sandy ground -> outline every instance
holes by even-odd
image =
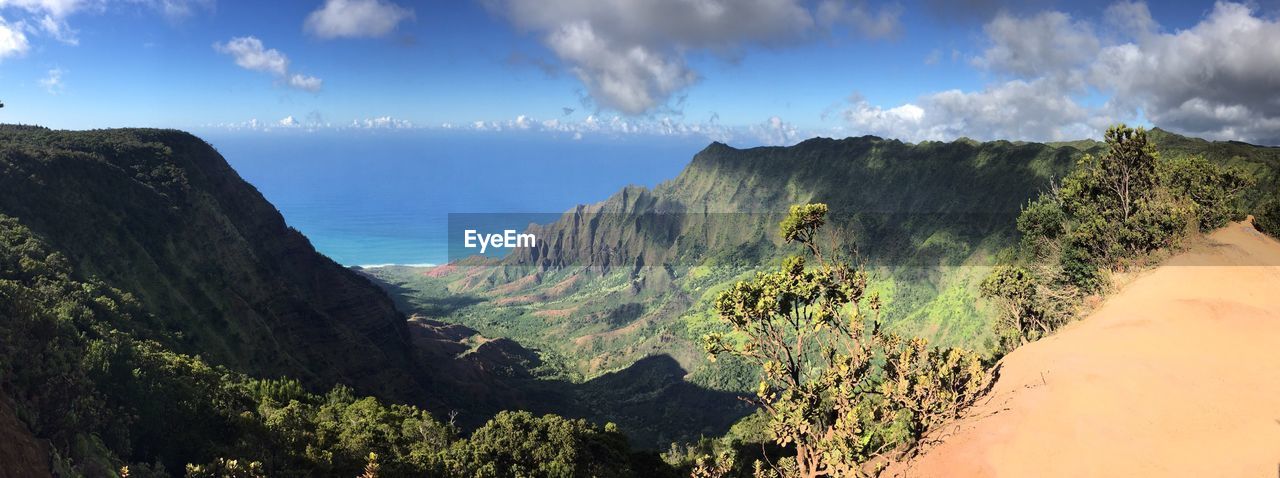
[[[1280,477],[1280,243],[1258,233],[1248,224],[1238,223],[1216,232],[1204,243],[1174,257],[1126,285],[1087,318],[1070,325],[1049,338],[1024,346],[1006,357],[995,387],[958,423],[939,429],[938,440],[913,461],[896,466],[885,476],[938,477],[1112,477],[1159,476],[1216,477]]]

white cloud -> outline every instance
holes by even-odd
[[[168,20],[176,22],[185,19],[195,14],[197,10],[214,10],[215,0],[133,0],[143,2],[149,4],[164,15]]]
[[[819,22],[827,27],[839,24],[844,24],[850,26],[857,32],[868,38],[886,38],[898,35],[901,30],[900,17],[903,9],[897,4],[893,4],[883,7],[877,12],[873,12],[864,1],[832,0],[823,0],[819,5],[815,14]]]
[[[30,46],[26,36],[17,25],[10,24],[4,18],[0,17],[0,60],[24,55],[29,50]]]
[[[197,6],[212,10],[215,0],[0,0],[0,10],[15,17],[11,23],[0,17],[0,59],[29,50],[28,34],[34,37],[48,37],[67,45],[76,46],[80,43],[79,32],[69,24],[68,18],[79,13],[102,13],[120,5],[139,5],[159,11],[171,19],[188,16]]]
[[[65,70],[58,68],[47,70],[46,76],[37,82],[50,94],[56,95],[62,92],[65,86],[62,79]]]
[[[793,124],[784,121],[777,116],[773,116],[764,122],[750,127],[749,132],[764,145],[792,145],[805,138]]]
[[[249,70],[269,73],[274,76],[282,83],[290,87],[306,91],[316,92],[321,89],[323,81],[319,78],[296,73],[290,74],[289,67],[289,61],[286,55],[275,49],[267,49],[258,38],[251,36],[234,38],[224,43],[214,43],[213,48],[218,52],[230,55],[238,66]]]
[[[414,18],[414,11],[383,0],[327,0],[323,6],[309,15],[304,24],[305,30],[321,38],[360,37],[381,37],[390,33],[403,21]]]
[[[850,101],[851,105],[844,113],[845,119],[856,134],[871,134],[895,138],[908,139],[918,139],[923,136],[920,132],[924,116],[924,110],[918,106],[908,103],[897,107],[886,109],[870,104],[856,94]]]
[[[1123,110],[1141,110],[1154,124],[1187,133],[1218,139],[1234,139],[1280,145],[1280,47],[1280,21],[1258,15],[1247,5],[1218,2],[1206,18],[1191,28],[1176,32],[1141,35],[1133,42],[1109,46],[1103,50],[1090,70],[1090,79],[1093,84],[1114,94],[1111,106]]]
[[[1184,133],[1216,139],[1229,139],[1280,145],[1280,47],[1280,20],[1261,16],[1244,4],[1218,2],[1207,16],[1188,29],[1163,33],[1145,4],[1125,1],[1109,6],[1102,24],[1086,24],[1060,12],[1044,12],[1023,18],[1001,13],[983,28],[991,45],[972,63],[1005,78],[978,91],[952,90],[923,95],[917,101],[887,110],[856,98],[845,111],[846,124],[852,131],[913,140],[944,139],[966,136],[978,139],[1055,140],[1099,136],[1109,123],[1146,119],[1157,126]],[[1101,106],[1085,100],[1097,94],[1106,100]]]
[[[1018,18],[1003,12],[985,26],[984,30],[992,44],[974,64],[997,72],[1023,77],[1034,77],[1059,74],[1081,67],[1096,57],[1101,46],[1090,25],[1072,19],[1064,12],[1048,11],[1028,18]]]
[[[951,140],[962,136],[982,140],[1001,139],[1051,141],[1076,139],[1096,136],[1096,131],[1111,121],[1100,112],[1081,106],[1052,79],[1043,78],[1031,81],[1014,80],[990,86],[980,91],[947,90],[922,96],[915,105],[910,103],[887,109],[872,105],[856,96],[844,113],[847,124],[855,134],[869,134],[912,141],[935,140]]]
[[[0,0],[0,8],[14,7],[23,9],[33,14],[38,14],[42,13],[47,14],[59,19],[63,18],[75,12],[88,5],[89,2],[81,0]]]
[[[594,99],[603,106],[631,114],[643,113],[662,103],[673,93],[696,82],[697,75],[686,66],[681,58],[662,55],[644,46],[611,44],[609,39],[598,37],[590,23],[581,22],[565,25],[549,35],[547,41],[552,50],[561,58],[575,65],[573,71],[586,87]]]
[[[397,119],[390,116],[380,116],[382,117],[369,118],[361,120],[353,120],[349,127],[363,129],[403,129],[414,128],[414,124],[410,121],[401,119]]]
[[[1126,1],[1122,0],[1111,5],[1104,11],[1103,16],[1113,36],[1124,38],[1143,38],[1157,32],[1159,26],[1153,18],[1147,5],[1139,1]]]
[[[322,86],[323,80],[312,76],[308,76],[300,74],[294,74],[289,77],[288,82],[289,86],[302,90],[312,92],[318,92]]]
[[[662,109],[675,94],[696,82],[700,76],[684,60],[691,51],[731,56],[748,45],[781,46],[813,38],[816,24],[813,14],[801,0],[485,0],[486,5],[505,16],[519,28],[537,34],[559,59],[565,62],[584,85],[591,99],[599,106],[630,115],[650,113]],[[897,28],[897,13],[893,10],[869,11],[862,3],[824,2],[824,26],[839,22],[872,37],[892,34]]]
[[[271,73],[278,76],[285,76],[288,66],[288,59],[284,54],[274,49],[266,49],[261,41],[257,37],[249,36],[247,37],[236,37],[225,43],[214,43],[214,49],[219,52],[231,55],[238,66],[246,69]]]
[[[46,33],[52,36],[57,40],[63,43],[74,46],[79,44],[78,32],[74,30],[67,24],[65,20],[56,19],[50,15],[46,15],[40,19],[39,24],[42,30]]]
[[[231,123],[212,124],[206,126],[225,129],[271,131],[286,128],[302,128],[309,132],[327,129],[418,131],[432,129],[489,134],[498,133],[533,134],[546,134],[565,139],[579,140],[588,136],[614,138],[633,136],[652,136],[696,138],[712,141],[731,142],[744,146],[767,145],[789,145],[815,135],[810,131],[804,130],[775,116],[753,125],[732,127],[719,124],[716,114],[706,121],[689,122],[673,117],[649,117],[639,118],[610,115],[605,116],[589,115],[577,122],[558,117],[540,119],[530,115],[518,115],[508,120],[481,120],[468,123],[446,122],[431,126],[419,125],[409,120],[387,116],[382,116],[357,119],[345,124],[336,125],[322,122],[318,117],[300,121],[291,115],[272,123],[253,120]]]

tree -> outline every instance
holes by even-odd
[[[1255,185],[1255,180],[1245,172],[1237,168],[1226,168],[1213,163],[1201,156],[1184,156],[1165,161],[1162,167],[1161,180],[1175,195],[1189,199],[1195,205],[1198,225],[1201,230],[1212,230],[1226,225],[1228,221],[1242,219],[1239,208],[1239,204],[1243,191]]]
[[[866,293],[866,274],[838,261],[827,261],[816,241],[816,233],[825,222],[826,204],[795,205],[781,225],[782,237],[788,242],[798,242],[815,257],[812,269],[803,256],[788,257],[778,271],[758,273],[753,279],[738,283],[718,297],[714,308],[733,330],[729,335],[711,334],[703,338],[709,355],[730,354],[758,365],[763,372],[754,401],[771,416],[769,428],[779,446],[794,446],[797,455],[776,465],[774,472],[786,476],[810,477],[827,476],[854,476],[862,473],[858,465],[866,450],[858,412],[861,399],[871,386],[869,379],[873,352],[871,344],[879,335],[877,322],[867,331],[863,308],[878,311],[878,300]]]
[[[794,205],[779,227],[785,242],[800,244],[812,258],[812,262],[799,255],[788,257],[776,272],[761,272],[721,293],[714,304],[719,316],[731,332],[704,336],[704,346],[712,359],[723,353],[757,365],[763,373],[754,400],[769,416],[768,430],[779,446],[794,448],[795,455],[766,465],[756,461],[756,477],[850,477],[868,474],[863,466],[868,459],[894,443],[875,434],[906,417],[910,438],[918,438],[927,429],[951,417],[977,397],[988,375],[978,355],[961,349],[938,350],[917,337],[909,340],[880,333],[878,296],[867,293],[867,274],[838,259],[826,257],[816,238],[819,230],[826,222],[826,204]],[[714,462],[700,461],[694,471],[706,476],[721,476],[730,457],[721,457]]]
[[[1133,129],[1121,124],[1107,129],[1104,138],[1110,149],[1100,160],[1096,170],[1100,177],[1101,183],[1114,195],[1122,220],[1127,222],[1135,211],[1137,200],[1153,189],[1158,180],[1156,166],[1159,156],[1152,144],[1148,142],[1146,132],[1143,128]]]
[[[979,289],[982,296],[995,299],[1003,306],[1005,327],[1010,333],[997,333],[998,336],[1016,338],[1019,344],[1005,344],[1008,348],[1026,343],[1029,336],[1036,332],[1045,333],[1049,332],[1049,324],[1043,320],[1037,308],[1036,282],[1031,273],[1021,267],[1004,265],[1000,265],[995,267],[981,283]]]
[[[1274,237],[1280,238],[1280,200],[1272,199],[1260,206],[1253,223],[1255,228]]]
[[[891,333],[885,340],[885,379],[881,386],[881,392],[894,408],[910,411],[908,425],[913,436],[920,437],[927,430],[955,418],[963,408],[978,398],[987,379],[985,366],[978,354],[959,348],[941,349],[928,346],[928,341],[922,338],[905,339]]]
[[[569,419],[550,414],[538,417],[526,411],[502,411],[466,439],[455,442],[449,451],[448,475],[479,478],[524,477],[586,478],[596,476],[622,477],[635,476],[630,461],[632,457],[625,437],[610,425],[603,430],[582,419]]]

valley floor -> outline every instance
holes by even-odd
[[[1207,240],[1127,284],[1090,316],[1049,337],[1018,349],[1004,358],[994,389],[955,424],[942,428],[918,458],[890,469],[884,476],[934,477],[951,476],[1017,477],[1032,476],[1275,476],[1280,468],[1280,243],[1255,231],[1248,223],[1235,223],[1210,235]]]

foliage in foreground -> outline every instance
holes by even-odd
[[[1074,316],[1077,303],[1087,294],[1100,292],[1106,285],[1106,272],[1122,267],[1155,251],[1171,247],[1196,230],[1212,230],[1240,217],[1241,194],[1254,183],[1251,177],[1239,169],[1222,167],[1196,155],[1162,159],[1144,130],[1119,125],[1108,129],[1105,135],[1107,151],[1100,156],[1086,155],[1064,180],[1026,205],[1016,223],[1023,237],[1015,262],[996,266],[979,287],[983,295],[1002,304],[1004,311],[997,333],[1005,350],[1046,335]]]
[[[785,260],[779,271],[759,273],[721,293],[714,304],[719,316],[733,328],[729,335],[709,334],[704,341],[708,354],[733,356],[759,366],[764,371],[754,401],[765,411],[767,435],[785,451],[785,456],[767,456],[753,464],[753,474],[758,477],[864,476],[868,459],[890,448],[917,437],[976,398],[988,375],[978,355],[962,349],[937,350],[918,338],[907,340],[881,331],[878,318],[879,299],[867,291],[867,274],[843,261],[825,257],[816,237],[828,213],[826,204],[793,205],[790,216],[780,224],[783,240],[803,245],[813,262],[798,254]],[[725,476],[737,471],[732,455],[699,461],[693,476]]]

